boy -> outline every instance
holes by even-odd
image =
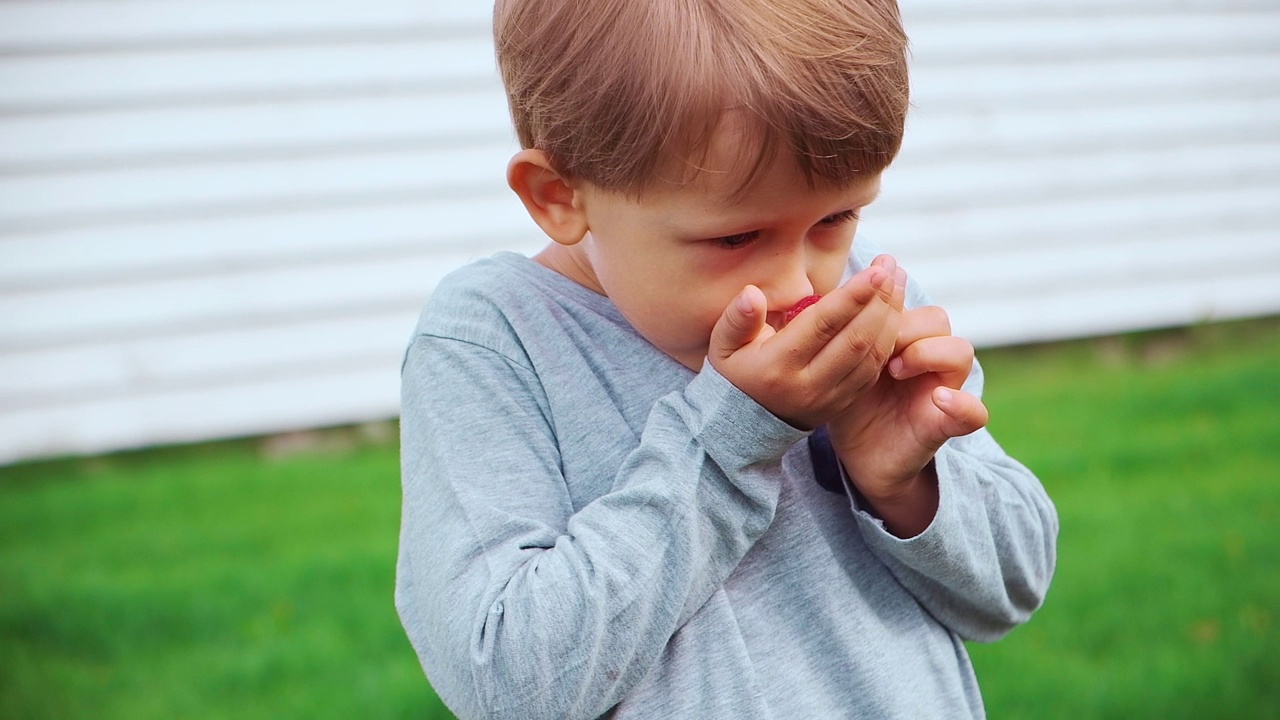
[[[905,41],[892,0],[499,0],[494,14],[498,57],[522,147],[508,166],[508,182],[552,243],[533,259],[506,253],[462,269],[442,282],[425,309],[403,365],[402,447],[404,502],[396,601],[404,626],[436,691],[460,717],[561,718],[955,718],[984,715],[963,639],[994,640],[1025,619],[1042,601],[1054,567],[1057,518],[1039,482],[990,438],[971,344],[951,336],[945,312],[929,306],[892,259],[853,242],[856,223],[899,146],[907,103]]]

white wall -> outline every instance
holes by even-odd
[[[1280,5],[1270,0],[1071,0],[1049,4],[1024,0],[929,0],[901,3],[913,44],[915,105],[901,158],[887,175],[883,202],[868,212],[867,232],[892,243],[906,265],[953,314],[956,330],[985,345],[1055,339],[1280,312]]]
[[[491,56],[487,4],[421,0],[315,1],[14,0],[0,4],[0,462],[386,418],[396,414],[399,356],[418,310],[439,277],[461,263],[503,248],[532,252],[542,241],[501,179],[513,143]],[[952,313],[958,330],[984,345],[1059,338],[1280,311],[1280,22],[1280,8],[1268,0],[1074,0],[1049,5],[1029,0],[922,0],[903,4],[914,47],[914,111],[901,161],[887,174],[883,198],[867,215],[863,232],[890,246]]]

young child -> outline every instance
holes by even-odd
[[[985,714],[963,640],[995,640],[1029,617],[1043,600],[1054,566],[1058,519],[1038,479],[1002,451],[988,432],[974,352],[890,257],[853,238],[859,212],[871,201],[900,143],[907,104],[906,42],[893,0],[497,0],[494,36],[521,147],[507,169],[509,183],[551,243],[534,258],[504,253],[457,271],[440,284],[423,313],[403,365],[402,449],[404,504],[395,604],[434,690],[462,718],[967,718]],[[822,298],[802,312],[787,312],[814,295]]]

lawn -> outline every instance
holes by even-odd
[[[372,427],[0,467],[0,718],[448,718],[425,681],[393,611],[392,593],[399,496],[394,426]],[[1007,448],[1037,471],[1056,500],[1062,521],[1058,572],[1048,603],[1032,621],[999,643],[971,647],[992,718],[1263,718],[1280,716],[1280,346],[1280,318],[1109,339],[984,352],[994,432]]]

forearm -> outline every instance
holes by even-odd
[[[1005,455],[993,456],[994,441],[987,436],[964,440],[979,452],[969,452],[964,443],[949,443],[937,456],[939,499],[936,517],[924,532],[905,541],[894,536],[863,514],[863,531],[869,545],[902,583],[939,621],[967,639],[994,640],[1025,620],[1042,603],[1055,567],[1058,523],[1054,507],[1036,478],[1024,467]]]
[[[729,419],[750,415],[741,395],[719,376],[699,376],[686,390],[657,402],[638,445],[617,468],[612,489],[575,513],[565,509],[562,478],[553,477],[557,459],[526,457],[514,463],[491,456],[472,461],[460,454],[450,437],[467,429],[434,427],[415,432],[413,413],[407,414],[408,432],[442,439],[420,450],[435,457],[407,464],[424,468],[450,467],[450,474],[406,470],[405,522],[402,534],[398,604],[410,635],[436,688],[450,705],[489,717],[596,717],[618,701],[656,661],[672,634],[701,607],[770,523],[780,487],[778,458],[799,434],[779,423],[747,449]],[[431,540],[442,536],[451,540],[442,547]],[[449,392],[436,384],[426,392]]]
[[[896,477],[910,477],[913,463],[931,457],[937,485],[925,485],[911,496],[913,512],[901,519],[894,511],[854,493],[855,516],[868,545],[903,584],[938,621],[967,639],[993,640],[1028,617],[1042,602],[1055,567],[1058,522],[1054,506],[1037,478],[1026,468],[1008,456],[985,428],[969,433],[953,432],[937,451],[896,453],[907,464],[867,471],[874,481],[867,488],[892,486]],[[985,380],[980,364],[974,360],[961,389],[969,395],[952,394],[967,403],[971,412],[955,412],[963,407],[951,407],[946,413],[986,421],[986,412],[976,413]],[[950,335],[950,328],[936,310],[918,315],[924,322],[909,336],[913,339]],[[932,350],[912,359],[919,371],[960,370],[963,364],[939,362]],[[914,312],[933,305],[914,279],[909,281],[906,307]],[[863,471],[863,462],[886,447],[884,442],[871,442],[845,466],[851,472]],[[861,240],[854,248],[858,257],[851,270],[867,266],[879,250]],[[955,355],[957,346],[944,342],[943,354]],[[935,394],[926,400],[935,407],[943,397]],[[919,533],[913,533],[927,516],[932,518]],[[962,355],[969,360],[970,345]]]

